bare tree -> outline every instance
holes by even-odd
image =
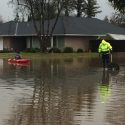
[[[30,17],[33,22],[33,25],[35,29],[37,36],[40,42],[40,48],[42,52],[46,52],[47,48],[47,44],[48,40],[52,37],[53,33],[54,30],[56,25],[61,12],[65,4],[65,1],[67,0],[12,0],[10,1],[16,5],[21,8],[20,10],[25,12],[31,15],[30,16]],[[50,26],[51,12],[51,8],[53,5],[53,8],[56,8],[56,14],[55,19],[51,27]]]
[[[114,8],[116,10],[123,14],[125,13],[125,0],[108,0]]]
[[[113,13],[113,14],[110,18],[110,23],[120,26],[125,27],[125,14],[118,12],[117,12]]]

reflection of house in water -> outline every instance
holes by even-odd
[[[0,73],[4,72],[3,71],[3,59],[0,59]]]
[[[74,125],[74,120],[78,120],[77,119],[80,115],[87,116],[92,119],[94,114],[94,103],[96,96],[96,84],[99,79],[100,75],[98,73],[92,72],[89,70],[83,70],[87,68],[86,67],[84,63],[76,60],[75,59],[71,60],[60,60],[56,59],[58,60],[33,60],[33,66],[32,68],[34,72],[32,77],[34,78],[34,84],[33,88],[34,88],[33,94],[31,99],[26,100],[22,100],[22,101],[21,105],[17,105],[16,110],[12,116],[11,114],[10,123],[15,123],[18,125],[24,124],[37,125],[46,124],[57,125],[61,124],[62,125]],[[86,64],[89,65],[89,63]]]
[[[40,69],[42,70],[38,70],[39,74],[38,72],[37,75],[41,75],[42,73],[42,76],[48,75],[50,78],[50,76],[53,77],[57,77],[55,76],[59,75],[61,76],[62,73],[62,76],[66,73],[67,75],[74,72],[75,73],[79,72],[81,69],[84,70],[89,70],[87,69],[94,65],[94,67],[98,66],[98,60],[95,58],[85,58],[87,57],[74,58],[70,57],[72,58],[58,59],[44,59],[40,61],[38,60],[40,59],[33,60],[33,64],[34,70]]]

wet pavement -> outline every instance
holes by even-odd
[[[124,58],[120,59],[115,59],[116,62],[120,64],[120,72],[115,72],[105,71],[100,67],[100,63],[97,59],[85,58],[82,57],[78,58],[54,59],[42,59],[44,60],[37,59],[33,59],[29,65],[20,65],[8,64],[6,59],[1,59],[0,62],[0,125],[124,125],[125,123],[125,68],[124,64],[125,60]]]

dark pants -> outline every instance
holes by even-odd
[[[108,66],[110,62],[110,54],[102,54],[102,58],[103,68],[109,67]]]

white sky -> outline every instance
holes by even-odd
[[[99,14],[98,13],[97,18],[102,19],[104,19],[105,16],[111,17],[109,16],[113,15],[111,14],[115,12],[113,8],[108,1],[109,0],[97,0],[98,5],[100,6],[100,10],[103,12]]]
[[[13,19],[14,18],[13,14],[14,15],[13,11],[12,6],[8,5],[9,0],[0,0],[0,16],[2,16],[3,21],[8,21]]]
[[[9,0],[0,0],[0,17],[1,15],[4,22],[8,21],[13,20],[14,16],[13,9],[11,5],[8,5]],[[97,18],[102,19],[104,19],[105,16],[109,16],[109,18],[114,11],[112,7],[110,6],[108,0],[97,0],[98,3],[101,8],[99,9],[102,10],[102,13],[98,14],[97,17]]]

